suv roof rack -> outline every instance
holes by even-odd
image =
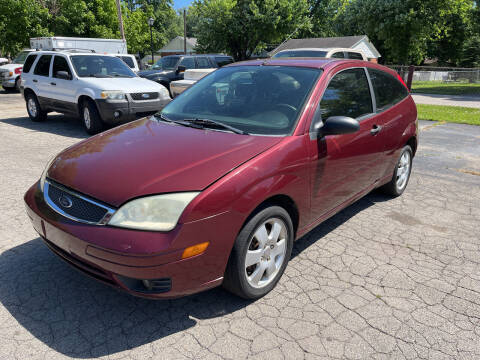
[[[87,52],[96,53],[95,50],[90,49],[74,48],[53,48],[50,50],[43,49],[41,50],[48,51],[58,51],[75,52]]]

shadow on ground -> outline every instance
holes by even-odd
[[[0,300],[16,321],[38,339],[56,351],[69,356],[80,358],[98,357],[116,353],[137,347],[185,330],[194,327],[197,319],[210,319],[227,315],[247,306],[250,302],[234,296],[219,288],[180,299],[155,301],[138,298],[123,293],[99,283],[79,273],[59,259],[48,250],[40,238],[36,238],[0,254]],[[361,211],[388,198],[374,192],[341,212],[314,229],[307,235],[295,243],[292,256],[296,256],[327,234]],[[8,326],[1,331],[12,329],[12,334],[2,334],[13,339],[26,335],[14,333],[15,326]]]
[[[28,116],[3,119],[0,119],[0,122],[28,129],[33,131],[42,132],[82,139],[88,137],[79,119],[64,116],[59,114],[57,115],[49,114],[47,120],[43,122],[32,122]]]

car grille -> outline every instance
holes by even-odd
[[[102,225],[108,221],[115,210],[106,206],[73,191],[69,190],[58,184],[50,180],[45,182],[44,191],[44,196],[46,201],[51,208],[62,215],[73,220],[85,223]]]
[[[133,100],[138,101],[149,100],[153,100],[158,99],[159,95],[159,93],[157,92],[147,92],[143,93],[131,93],[130,96],[131,96]]]
[[[4,78],[8,77],[9,71],[4,69],[0,70],[0,77],[4,77]]]

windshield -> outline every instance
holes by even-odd
[[[13,64],[24,64],[27,57],[30,52],[31,51],[21,51],[13,61]]]
[[[72,55],[71,59],[74,69],[79,77],[125,77],[129,78],[137,76],[135,74],[122,60],[112,56],[92,55]]]
[[[274,55],[273,58],[297,57],[326,57],[327,53],[326,51],[304,50],[298,50],[294,51],[288,51],[280,52]]]
[[[207,119],[217,121],[251,134],[264,135],[288,135],[293,131],[302,108],[322,70],[289,66],[236,66],[221,68],[207,76],[185,91],[166,106],[161,113],[170,120],[196,119]]]
[[[172,70],[176,69],[176,66],[180,58],[178,57],[163,57],[155,63],[152,67],[152,69],[157,70]]]

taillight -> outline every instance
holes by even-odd
[[[402,77],[397,73],[397,77],[400,82],[405,86],[405,89],[406,87],[408,91],[410,91],[407,86]]]
[[[17,75],[22,73],[22,67],[19,67],[14,70],[15,74],[17,74]]]

